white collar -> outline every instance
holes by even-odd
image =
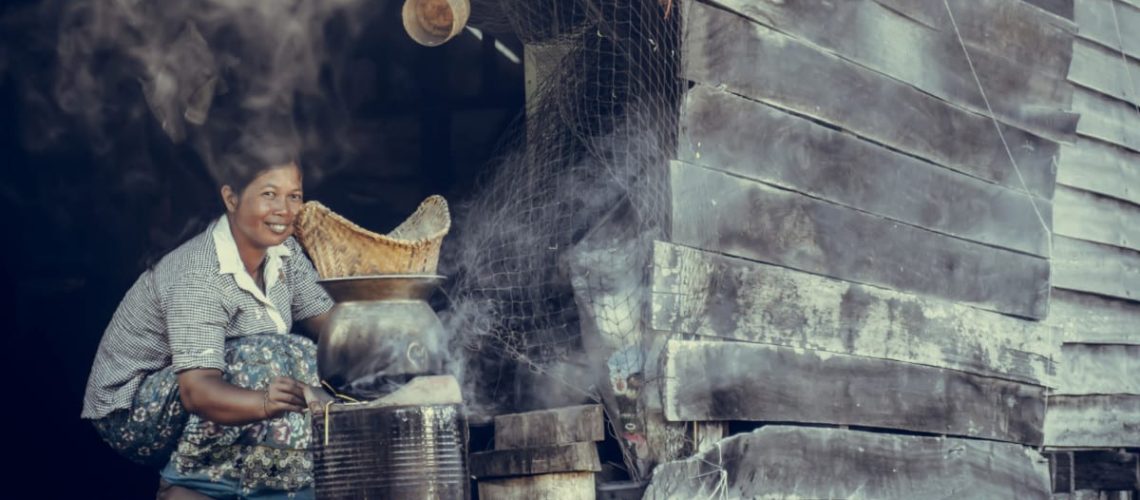
[[[223,214],[218,220],[212,232],[219,266],[219,274],[232,274],[240,288],[244,289],[268,305],[273,305],[256,285],[244,266],[231,231],[227,216]],[[270,290],[277,281],[282,264],[281,258],[293,255],[284,243],[268,248],[266,252],[267,260],[263,271],[265,279],[266,291]]]

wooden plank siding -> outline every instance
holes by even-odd
[[[1024,189],[1008,157],[1012,154],[1024,178],[1028,191],[1047,199],[1051,198],[1055,180],[1054,157],[1058,150],[1058,143],[1011,126],[1001,126],[1004,136],[1010,147],[1009,153],[1001,142],[990,118],[951,104],[906,84],[828,53],[813,45],[778,32],[733,13],[698,2],[688,2],[683,43],[683,72],[687,79],[716,86],[723,85],[730,91],[825,122],[863,137],[976,177],[1017,189]]]
[[[710,253],[663,242],[654,243],[649,324],[654,330],[893,360],[943,368],[1047,386],[1054,385],[1060,342],[1057,328],[947,301],[832,279],[765,264]]]
[[[1118,61],[1122,51],[1131,57],[1140,59],[1140,38],[1134,35],[1140,32],[1140,9],[1134,4],[1112,0],[1076,0],[1074,16],[1079,28],[1078,36],[1084,39],[1094,41],[1115,52]]]
[[[856,64],[913,86],[941,99],[983,114],[989,112],[970,67],[972,63],[997,117],[1004,122],[1055,140],[1071,140],[1078,116],[1069,112],[1072,89],[1065,79],[1070,48],[1059,54],[1047,53],[1048,48],[1038,47],[1038,53],[1047,56],[1017,59],[997,56],[986,50],[976,49],[971,51],[969,63],[956,34],[930,28],[875,2],[837,2],[826,0],[811,0],[792,2],[775,2],[743,0],[708,0],[710,4],[727,9],[780,32],[820,46]],[[1018,38],[1007,33],[1001,39]],[[1066,42],[1071,45],[1071,34]]]
[[[1055,289],[1051,294],[1050,314],[1044,323],[1057,329],[1065,342],[1140,345],[1140,303],[1131,301],[1115,299],[1061,289]]]
[[[1140,345],[1073,344],[1062,345],[1062,353],[1057,386],[1053,394],[1060,395],[1124,394],[1133,395],[1140,395]]]
[[[1059,236],[1054,236],[1054,253],[1052,259],[1052,282],[1054,287],[1137,301],[1140,300],[1140,252]]]
[[[1074,17],[1074,0],[1024,0],[1028,3],[1045,11],[1062,18],[1072,20]]]
[[[1119,201],[1084,191],[1063,186],[1058,186],[1055,197],[1054,230],[1057,235],[1140,251],[1140,205]]]
[[[663,398],[666,418],[676,421],[744,421],[793,422],[852,425],[971,437],[1040,445],[1045,411],[1045,387],[979,376],[961,372],[879,359],[768,345],[715,340],[670,340],[667,345],[664,360]]]
[[[1140,128],[1133,124],[1140,117],[1140,113],[1134,105],[1081,88],[1075,88],[1073,98],[1073,110],[1082,114],[1077,129],[1078,135],[1096,139],[1120,146],[1134,152],[1140,152]]]
[[[849,281],[925,294],[1019,316],[1038,319],[1045,317],[1049,290],[1049,260],[954,238],[760,183],[680,162],[671,163],[672,206],[673,210],[671,233],[674,242],[789,267]]]
[[[769,425],[752,432],[729,437],[715,448],[686,460],[667,464],[659,469],[644,498],[652,500],[683,498],[772,498],[835,499],[840,498],[899,499],[966,498],[991,499],[1048,499],[1050,483],[1042,456],[1019,445],[980,440],[897,435],[853,430]]]
[[[1073,145],[1062,145],[1058,162],[1057,184],[1063,185],[1110,197],[1140,205],[1140,154],[1105,142],[1079,137]]]
[[[1074,43],[1074,55],[1068,79],[1074,83],[1102,94],[1135,106],[1140,104],[1139,86],[1140,72],[1140,62],[1134,59],[1123,59],[1121,54],[1089,42],[1078,40]]]
[[[1052,205],[1049,201],[963,175],[880,146],[767,105],[701,84],[688,91],[682,107],[678,159],[772,184],[911,225],[978,242],[1048,257],[1049,231],[1046,226],[1052,219]]]
[[[1107,448],[1140,447],[1140,396],[1132,395],[1082,395],[1076,396],[1061,395],[1050,397],[1048,410],[1045,420],[1045,445],[1052,447],[1103,447]]]

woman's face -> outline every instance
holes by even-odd
[[[295,164],[290,164],[271,168],[258,175],[240,194],[235,192],[227,185],[222,188],[222,195],[230,217],[232,231],[239,248],[262,250],[283,243],[293,232],[295,218],[302,207],[303,199],[301,172]]]

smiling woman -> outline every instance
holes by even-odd
[[[101,342],[88,383],[82,416],[91,420],[105,441],[129,459],[161,468],[163,498],[289,494],[293,498],[311,496],[311,465],[307,405],[321,401],[314,343],[333,302],[316,283],[317,273],[291,234],[303,201],[302,172],[287,148],[268,147],[266,142],[245,138],[218,164],[228,173],[219,190],[226,211],[204,231],[175,249],[142,274],[121,302]],[[310,338],[290,333],[295,320],[304,326]]]

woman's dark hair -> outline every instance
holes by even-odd
[[[216,186],[215,195],[222,186],[229,186],[239,196],[253,180],[266,171],[278,167],[293,164],[300,168],[298,141],[290,126],[287,130],[266,123],[265,126],[252,127],[238,136],[215,161],[206,161]],[[203,208],[186,220],[182,229],[169,238],[160,237],[161,241],[153,241],[143,260],[145,267],[151,269],[167,254],[206,229],[219,215],[216,198],[209,203],[199,204]]]

